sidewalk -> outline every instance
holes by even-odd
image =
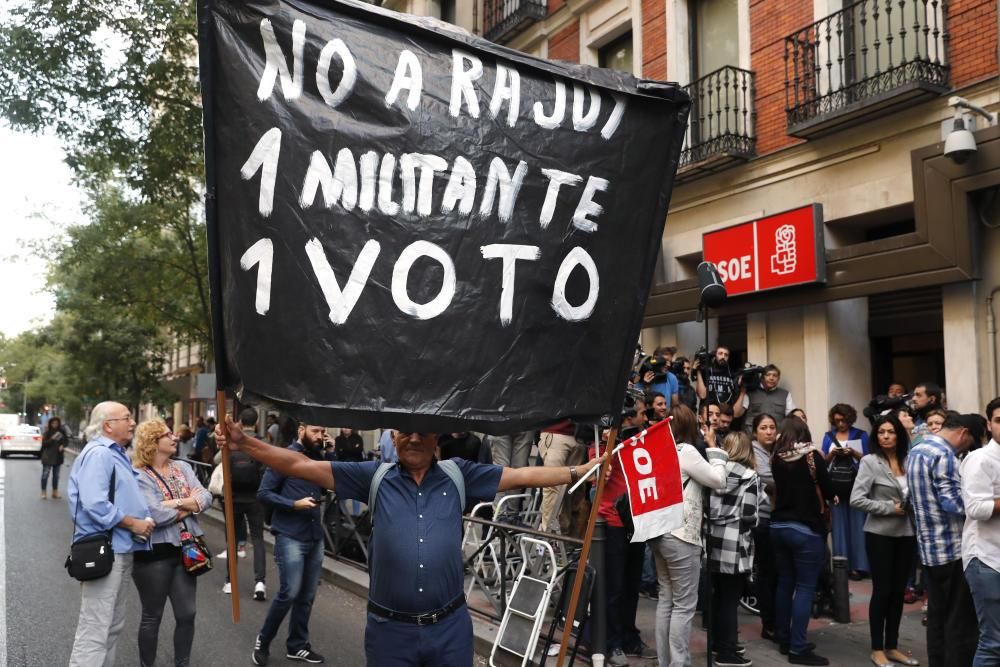
[[[870,579],[859,582],[850,582],[851,598],[851,624],[838,624],[827,618],[812,619],[809,626],[809,640],[817,644],[816,652],[830,658],[831,665],[843,667],[869,665],[870,646],[867,618],[867,609],[871,591]],[[786,657],[779,653],[775,644],[760,638],[760,625],[757,618],[741,610],[740,636],[755,667],[772,667],[789,664]],[[325,556],[322,575],[327,582],[367,600],[369,581],[367,572]],[[921,602],[905,606],[900,631],[900,645],[923,664],[927,664],[924,628],[921,624]],[[497,625],[476,614],[472,614],[477,653],[482,656],[489,656],[496,635]],[[637,617],[637,624],[645,641],[651,646],[655,646],[655,600],[640,599]],[[699,613],[695,618],[695,629],[692,634],[691,643],[695,665],[706,665],[706,633],[700,628],[701,619]],[[201,515],[222,525],[223,513],[214,507],[206,511]],[[656,665],[656,661],[631,658],[629,664],[646,667]],[[273,546],[273,536],[266,531],[264,541]],[[544,664],[555,665],[555,658],[549,658]],[[224,567],[224,563],[219,562],[216,567]]]

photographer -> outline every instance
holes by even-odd
[[[926,435],[930,430],[926,423],[930,412],[942,408],[943,389],[934,382],[924,382],[915,386],[912,395],[911,404],[916,414],[914,436]]]
[[[733,405],[737,399],[737,383],[729,367],[730,351],[727,347],[721,345],[716,348],[714,355],[710,359],[707,352],[703,347],[695,356],[695,361],[692,367],[696,372],[696,388],[698,397],[702,400],[710,398],[719,404],[726,403]]]
[[[767,414],[784,416],[796,409],[793,399],[788,391],[779,387],[780,375],[780,369],[773,364],[769,364],[763,368],[760,385],[747,387],[745,382],[740,384],[739,396],[734,406],[734,414],[736,418],[744,417],[744,428],[749,435],[752,430],[752,423],[758,414]]]
[[[639,378],[635,388],[647,393],[659,392],[665,396],[669,406],[678,405],[679,382],[676,376],[669,370],[672,365],[673,356],[676,351],[675,347],[660,346],[655,349],[652,355],[642,358],[638,371]]]

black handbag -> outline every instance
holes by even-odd
[[[70,576],[82,582],[102,578],[110,573],[115,560],[112,545],[112,530],[85,536],[72,543],[64,565]],[[108,498],[110,504],[114,503],[117,470],[113,469],[110,479]],[[78,496],[74,517],[74,535],[75,533],[80,501]]]

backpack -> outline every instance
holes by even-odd
[[[383,461],[378,467],[373,477],[369,493],[368,507],[371,524],[374,525],[375,507],[379,488],[385,476],[396,464]],[[466,502],[465,485],[464,478],[458,465],[453,460],[444,460],[437,463],[451,480],[458,491],[460,504],[464,512]]]
[[[261,469],[258,463],[246,453],[241,451],[232,451],[230,455],[231,459],[232,488],[235,493],[256,493],[260,485],[262,478]]]
[[[836,455],[828,466],[828,475],[835,493],[838,496],[843,500],[850,497],[857,474],[857,467],[855,466],[853,457]]]

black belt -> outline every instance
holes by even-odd
[[[438,610],[420,613],[402,612],[391,610],[369,600],[367,607],[368,611],[379,616],[392,620],[422,625],[436,624],[466,604],[465,595],[460,595],[451,602]]]

